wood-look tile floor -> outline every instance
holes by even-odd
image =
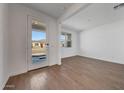
[[[124,89],[124,65],[116,64],[109,62],[102,61],[94,59],[87,58],[78,56],[75,56],[73,57],[62,59],[62,65],[60,66],[56,65],[56,66],[47,67],[40,69],[28,72],[24,74],[18,75],[10,78],[7,83],[5,88],[3,89],[16,89],[20,90],[24,89],[29,90],[29,89],[38,90],[40,89],[45,90],[62,90],[62,89],[66,90],[70,90],[74,89],[78,90],[89,89],[99,89],[97,90],[106,89]]]

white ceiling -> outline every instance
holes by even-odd
[[[92,4],[86,8],[81,10],[81,11],[77,13],[63,22],[63,25],[67,26],[71,28],[73,28],[79,31],[82,30],[80,31],[86,30],[97,27],[98,26],[109,23],[114,21],[121,20],[123,18],[124,20],[124,7],[120,8],[121,9],[114,10],[113,7],[115,4],[109,3],[107,4],[106,2],[105,4],[103,3],[99,4],[101,3],[96,3],[98,4]]]
[[[96,3],[91,4],[83,9],[82,9],[72,16],[70,17],[62,23],[63,25],[63,27],[67,27],[75,30],[80,31],[91,29],[101,25],[109,23],[113,21],[124,19],[124,7],[121,8],[116,10],[113,9],[113,6],[117,4],[113,3]],[[67,12],[66,10],[73,5],[75,4],[69,3],[27,3],[23,5],[26,5],[24,6],[30,7],[45,13],[55,18],[59,18],[60,17],[66,12]]]
[[[25,3],[24,5],[35,9],[45,13],[53,17],[57,18],[61,16],[66,10],[68,8],[73,4],[71,3]]]

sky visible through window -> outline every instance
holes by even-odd
[[[61,41],[65,41],[65,35],[61,35],[60,38]]]
[[[39,40],[46,39],[46,33],[45,32],[33,31],[32,32],[32,40],[36,40],[34,41]]]

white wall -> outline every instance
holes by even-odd
[[[106,24],[90,30],[81,32],[80,35],[80,55],[88,57],[100,59],[112,62],[124,64],[124,20],[120,20],[122,21],[116,21],[109,24]]]
[[[4,89],[2,88],[4,87],[6,82],[7,82],[8,78],[8,5],[6,4],[0,4],[0,89]]]
[[[72,34],[72,47],[69,48],[65,47],[61,47],[61,58],[63,58],[73,56],[78,55],[78,44],[79,46],[77,38],[78,39],[77,35],[79,33],[76,31],[65,28],[62,28],[62,32],[67,32]]]
[[[27,59],[26,55],[27,51],[27,16],[30,15],[34,17],[42,19],[44,22],[48,24],[49,36],[49,41],[50,45],[49,56],[50,63],[48,64],[51,65],[58,64],[58,50],[59,50],[57,46],[58,42],[57,37],[58,39],[57,25],[57,21],[54,19],[42,13],[35,10],[33,10],[23,6],[15,4],[9,4],[9,51],[9,58],[11,70],[10,71],[10,75],[14,75],[26,72],[27,70]]]

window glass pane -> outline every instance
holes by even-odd
[[[62,48],[63,47],[71,47],[72,45],[72,43],[71,38],[72,38],[70,33],[62,32],[60,38]]]
[[[60,39],[61,41],[65,41],[66,38],[65,35],[61,35]]]
[[[46,41],[46,32],[44,31],[40,31],[36,29],[33,29],[32,32],[32,62],[33,64],[36,63],[42,62],[46,60],[46,45],[45,47]]]

